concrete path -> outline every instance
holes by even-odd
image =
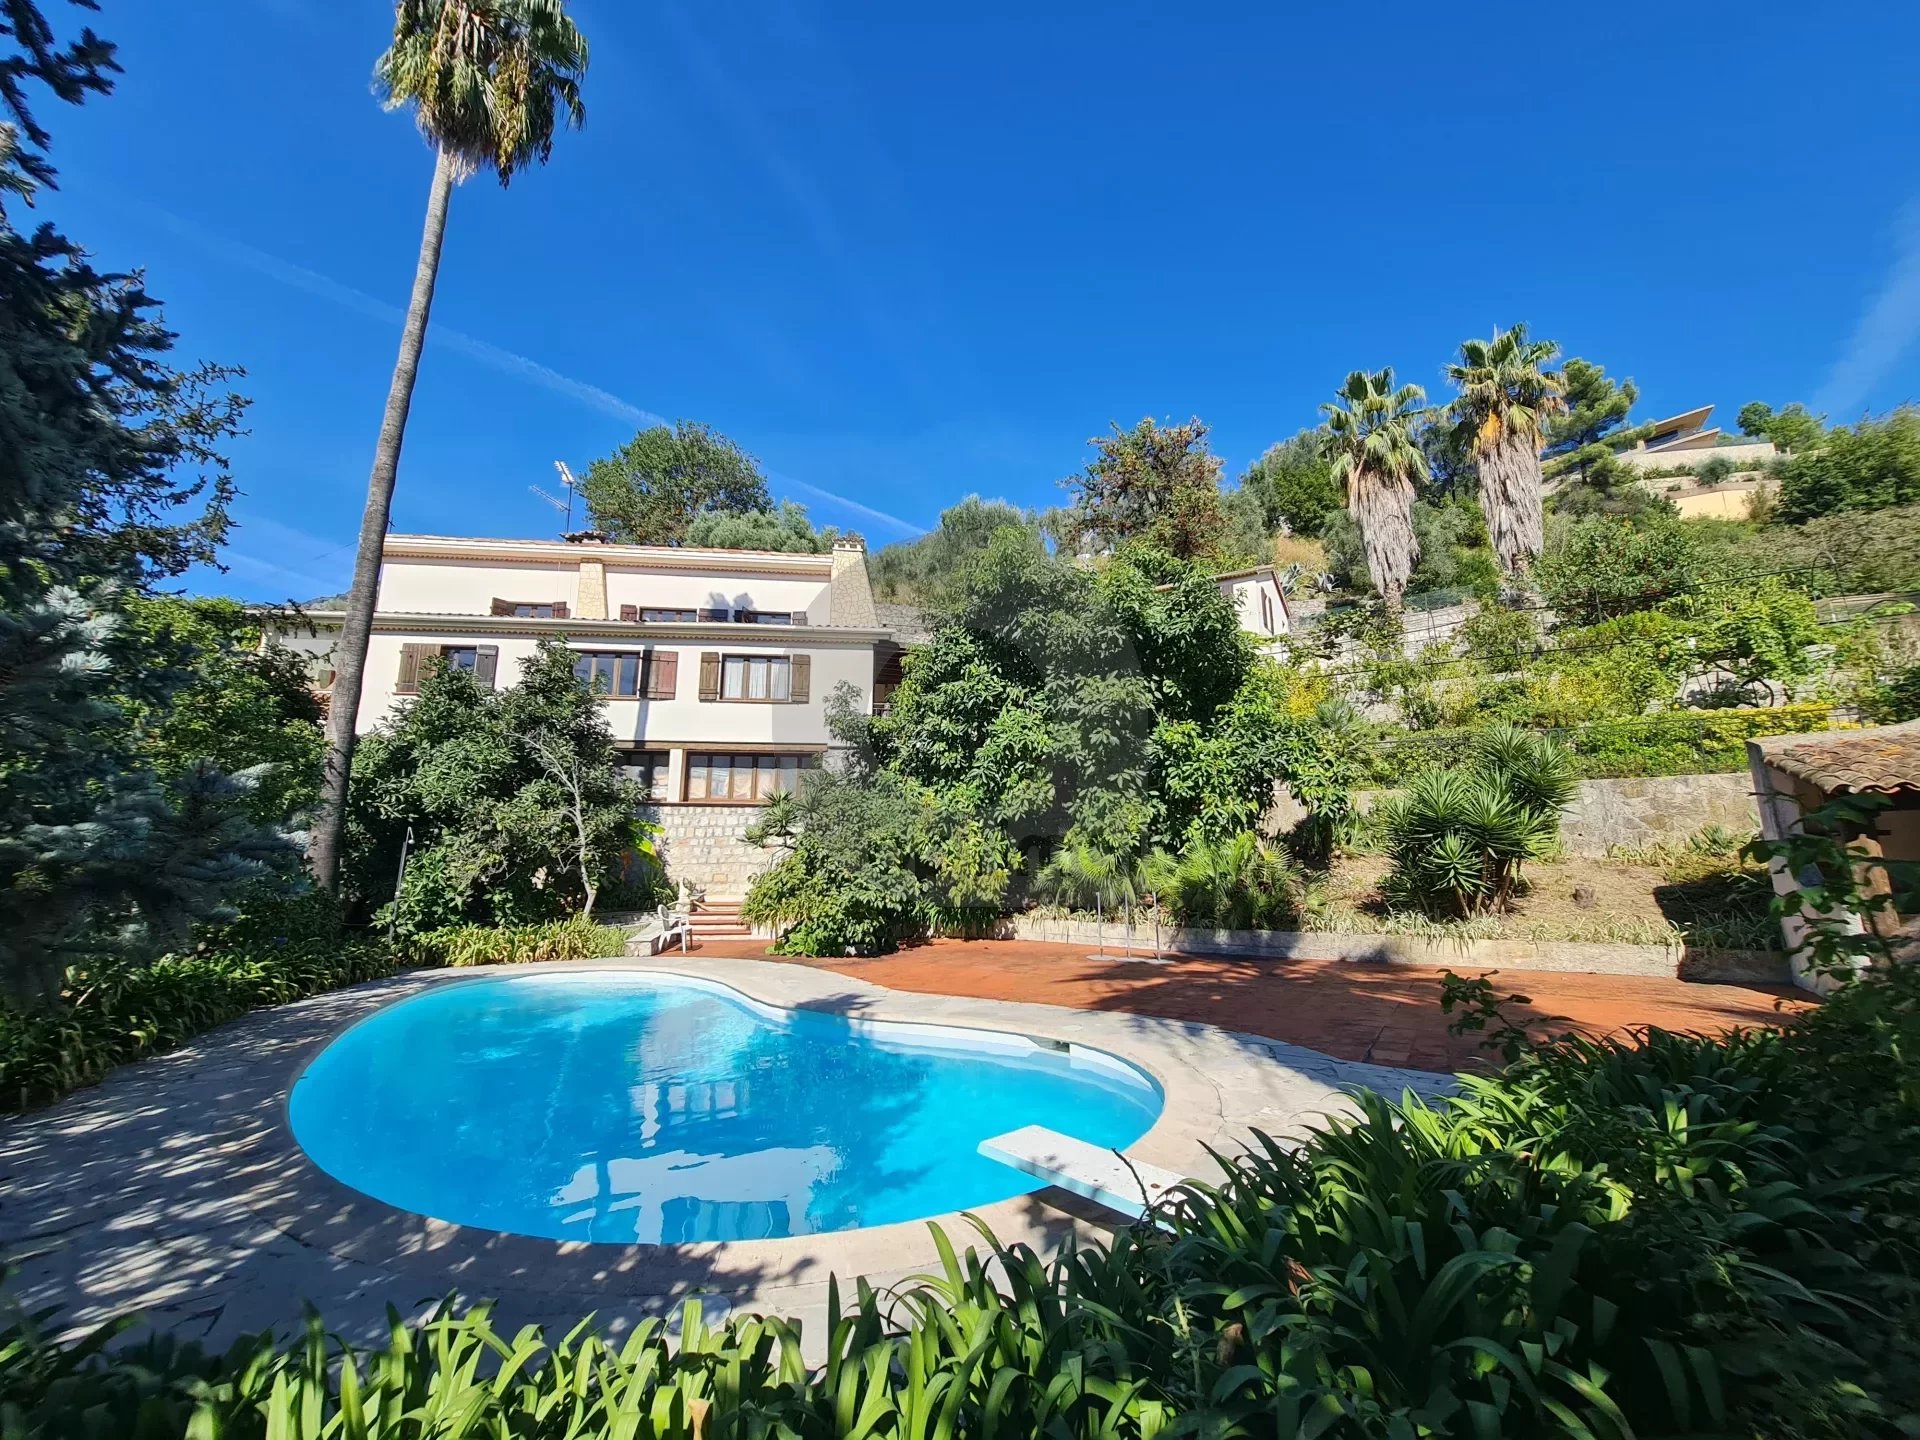
[[[220,1346],[242,1333],[291,1327],[308,1301],[343,1335],[374,1339],[389,1305],[416,1316],[446,1294],[494,1298],[508,1328],[535,1321],[563,1330],[591,1310],[616,1331],[700,1294],[710,1316],[744,1308],[797,1316],[818,1335],[829,1273],[889,1284],[933,1268],[935,1254],[924,1221],[774,1241],[645,1246],[570,1244],[470,1229],[398,1211],[335,1182],[307,1161],[286,1127],[285,1099],[297,1071],[343,1027],[393,1000],[493,971],[421,972],[258,1013],[210,1033],[189,1048],[124,1069],[47,1110],[0,1123],[0,1255],[17,1272],[7,1291],[23,1307],[57,1306],[69,1330],[139,1309],[155,1324]],[[1161,1017],[903,993],[810,967],[701,956],[519,968],[653,970],[695,973],[776,1005],[828,1009],[855,1016],[997,1029],[1100,1047],[1149,1070],[1167,1091],[1163,1117],[1128,1154],[1203,1179],[1215,1171],[1203,1147],[1235,1151],[1251,1129],[1291,1135],[1343,1103],[1345,1087],[1436,1092],[1447,1083],[1435,1075],[1344,1061],[1274,1040]],[[1049,1246],[1071,1231],[1096,1233],[1057,1190],[986,1206],[980,1213],[1002,1239]],[[371,1105],[365,1119],[368,1144],[397,1144]],[[975,1238],[961,1219],[941,1218],[958,1244]]]

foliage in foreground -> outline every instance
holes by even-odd
[[[562,1338],[496,1329],[487,1308],[446,1312],[362,1350],[329,1338],[317,1318],[288,1344],[255,1337],[216,1357],[167,1338],[113,1353],[103,1341],[56,1347],[29,1324],[0,1335],[0,1398],[13,1433],[43,1436],[507,1437],[718,1436],[1014,1437],[1303,1436],[1902,1436],[1920,1414],[1920,1071],[1920,972],[1905,969],[1858,982],[1794,1030],[1705,1039],[1664,1034],[1551,1044],[1435,1103],[1365,1096],[1359,1116],[1312,1135],[1299,1150],[1270,1141],[1164,1209],[1164,1231],[1140,1230],[1045,1261],[1024,1247],[944,1252],[940,1272],[895,1292],[834,1299],[818,1366],[802,1361],[796,1325],[750,1317],[709,1329],[690,1308],[677,1343],[650,1321],[622,1340],[583,1324]]]

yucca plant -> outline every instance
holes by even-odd
[[[1471,768],[1426,772],[1416,777],[1403,793],[1389,798],[1378,808],[1378,822],[1394,864],[1387,884],[1390,892],[1420,907],[1463,916],[1508,908],[1524,861],[1543,855],[1557,840],[1560,811],[1573,794],[1576,773],[1570,752],[1549,738],[1506,724],[1490,728],[1479,740]]]

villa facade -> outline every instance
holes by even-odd
[[[739,838],[764,804],[821,763],[830,745],[824,702],[844,682],[870,710],[877,674],[898,651],[877,619],[861,542],[841,542],[827,555],[612,544],[589,536],[560,541],[477,539],[395,534],[386,541],[357,727],[364,734],[418,689],[423,666],[436,659],[471,672],[485,686],[507,688],[543,639],[560,638],[576,654],[576,672],[601,691],[626,772],[645,787],[662,830],[661,844],[671,871],[719,897],[739,896],[769,855]],[[288,627],[281,642],[312,655],[317,686],[326,691],[341,612],[308,610],[312,631]]]

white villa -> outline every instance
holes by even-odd
[[[890,605],[884,624],[873,600],[862,541],[839,541],[828,555],[615,544],[588,533],[554,541],[391,534],[386,540],[357,727],[364,734],[419,688],[422,663],[434,658],[470,671],[486,687],[508,687],[542,639],[562,637],[576,656],[576,672],[601,690],[627,772],[648,790],[662,832],[658,844],[675,880],[687,879],[716,899],[738,899],[770,856],[740,838],[762,805],[821,763],[830,745],[824,702],[843,681],[855,687],[864,710],[882,709],[899,680],[902,652],[925,637],[918,611]],[[1264,645],[1287,634],[1291,623],[1277,574],[1266,565],[1215,577],[1245,629]],[[308,609],[311,630],[287,625],[279,641],[312,657],[316,685],[324,692],[333,684],[330,660],[343,616],[338,610]]]
[[[473,672],[484,685],[506,687],[543,638],[562,636],[577,655],[577,672],[605,692],[608,718],[632,776],[646,785],[659,811],[663,851],[672,871],[718,896],[739,896],[768,856],[738,839],[759,806],[821,760],[829,745],[824,702],[840,682],[851,682],[869,708],[877,674],[897,658],[899,647],[877,619],[861,542],[839,542],[829,555],[613,544],[586,536],[564,541],[479,539],[393,534],[386,541],[357,728],[364,734],[417,689],[422,661],[436,657]],[[339,611],[307,611],[316,633],[288,630],[281,642],[313,655],[319,686],[331,686],[328,662],[342,617]]]

